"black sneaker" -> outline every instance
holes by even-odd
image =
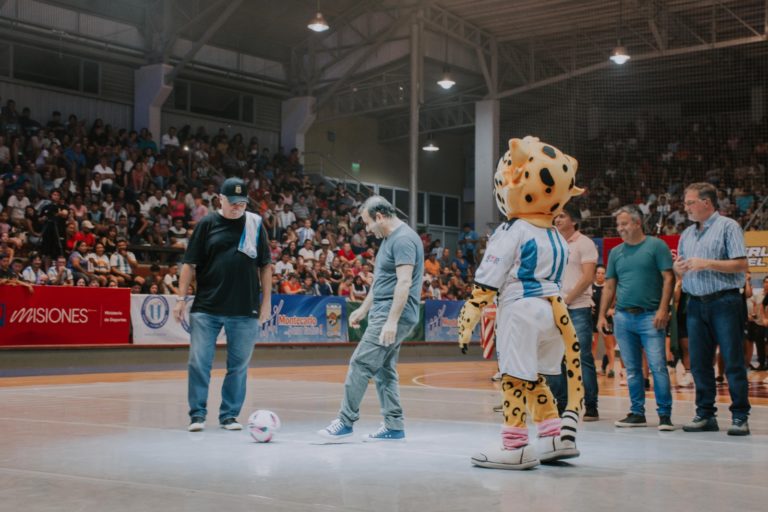
[[[205,429],[205,418],[203,417],[195,416],[190,418],[190,423],[187,430],[190,432],[199,432]]]
[[[715,417],[704,418],[696,415],[691,421],[683,426],[683,431],[688,432],[712,432],[719,431],[719,427]]]
[[[622,419],[615,422],[615,427],[646,427],[647,425],[645,416],[641,414],[629,413],[626,417]]]
[[[666,415],[663,415],[659,417],[658,431],[674,431],[675,427],[672,422],[670,416]]]
[[[596,407],[587,407],[584,414],[583,419],[584,422],[593,422],[599,420],[599,415],[598,411]]]
[[[226,418],[221,420],[220,424],[221,428],[232,431],[238,431],[243,429],[242,425],[237,422],[236,418]]]
[[[750,431],[747,419],[745,418],[734,418],[731,425],[728,429],[727,434],[731,436],[745,436],[750,435]]]

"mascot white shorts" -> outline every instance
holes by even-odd
[[[499,360],[499,369],[503,374],[529,381],[536,381],[539,373],[547,375],[556,375],[561,373],[561,365],[564,354],[564,348],[562,338],[555,324],[551,304],[546,298],[525,298],[501,302],[497,314],[496,342]]]

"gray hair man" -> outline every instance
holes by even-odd
[[[351,314],[349,319],[351,327],[358,327],[363,318],[368,317],[367,327],[350,361],[342,404],[337,418],[317,433],[331,443],[340,442],[353,435],[353,425],[359,418],[359,408],[370,379],[374,379],[385,422],[378,431],[363,437],[365,442],[405,440],[403,414],[399,394],[399,384],[396,366],[401,343],[418,323],[421,282],[424,271],[424,252],[420,238],[409,226],[397,218],[394,207],[385,199],[379,196],[371,196],[362,206],[362,218],[368,232],[383,240],[376,256],[373,281],[370,291],[358,309]]]

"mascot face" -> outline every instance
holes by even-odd
[[[574,196],[582,194],[584,190],[575,186],[575,177],[578,165],[576,160],[550,145],[540,142],[538,138],[528,136],[523,139],[510,138],[509,149],[500,159],[494,179],[496,200],[498,208],[507,219],[522,218],[539,227],[552,227],[554,218],[560,214],[565,204]]]

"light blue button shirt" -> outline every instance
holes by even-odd
[[[728,260],[742,258],[746,258],[746,250],[743,231],[737,222],[733,219],[721,216],[715,211],[703,224],[700,230],[697,223],[688,227],[681,236],[678,248],[678,254],[680,258],[699,258],[719,260]],[[691,295],[698,296],[706,295],[729,289],[738,289],[744,286],[745,276],[744,272],[728,273],[710,270],[685,272],[683,279],[682,290]]]

